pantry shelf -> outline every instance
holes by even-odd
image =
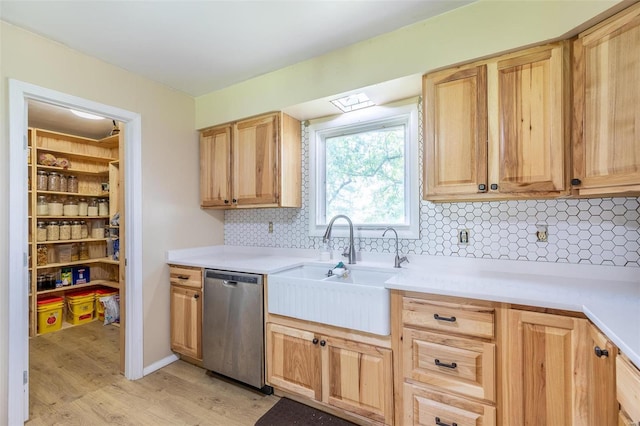
[[[107,238],[96,238],[98,239],[90,238],[87,238],[83,239],[66,240],[46,241],[38,241],[37,244],[67,244],[71,243],[92,242],[98,242],[107,241]]]
[[[110,174],[108,169],[99,171],[94,171],[82,170],[71,168],[65,168],[54,166],[37,165],[38,170],[53,171],[63,173],[68,173],[76,175],[97,176],[102,176],[106,177]]]
[[[54,154],[58,154],[62,156],[68,157],[70,159],[82,159],[89,160],[97,162],[104,162],[106,163],[117,160],[115,158],[105,157],[96,156],[91,154],[85,154],[66,151],[63,150],[51,149],[44,147],[38,147],[38,152],[46,152]]]
[[[81,260],[69,262],[59,263],[51,263],[44,265],[39,265],[35,268],[39,270],[51,268],[56,268],[68,266],[82,265],[99,263],[118,264],[118,262],[114,261],[110,258],[104,257],[106,258],[98,258]]]
[[[52,191],[45,191],[41,190],[37,191],[38,195],[57,195],[66,196],[89,197],[108,197],[110,192],[92,193],[74,193],[70,192]]]

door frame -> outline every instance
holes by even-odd
[[[126,210],[124,215],[127,226],[125,230],[125,289],[127,299],[125,305],[125,363],[124,374],[127,379],[134,380],[143,377],[143,303],[142,280],[142,206],[140,195],[142,187],[141,168],[141,118],[140,114],[9,78],[9,224],[8,329],[8,360],[7,364],[8,390],[8,424],[23,424],[29,414],[29,327],[28,288],[25,284],[28,279],[28,204],[27,184],[28,168],[26,159],[28,118],[27,101],[34,100],[69,108],[82,110],[111,118],[125,124],[125,149],[124,170],[127,181],[124,190]]]

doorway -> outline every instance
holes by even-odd
[[[8,355],[8,424],[21,424],[28,419],[29,409],[29,341],[28,276],[28,220],[27,153],[28,101],[37,101],[65,108],[71,108],[107,117],[122,123],[126,126],[125,141],[125,159],[124,170],[127,177],[124,194],[124,202],[127,207],[124,219],[128,226],[123,239],[127,249],[124,276],[126,296],[124,334],[124,374],[126,378],[133,380],[143,377],[142,327],[143,323],[141,252],[141,205],[139,196],[141,189],[141,118],[139,114],[15,80],[9,80],[9,202],[11,206],[9,210],[9,327],[8,342],[11,350]]]

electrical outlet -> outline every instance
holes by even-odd
[[[273,233],[273,222],[269,222],[268,225],[268,233]]]
[[[458,230],[458,244],[461,245],[468,245],[470,240],[470,231],[467,229],[462,229]]]
[[[548,240],[548,230],[546,225],[536,225],[537,231],[536,229],[536,234],[537,242],[547,242]]]

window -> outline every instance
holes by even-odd
[[[381,230],[388,226],[393,226],[402,238],[419,238],[418,221],[417,100],[398,105],[374,107],[324,120],[316,120],[309,126],[311,184],[310,235],[321,236],[332,216],[344,213],[351,219],[360,237],[381,237]],[[346,222],[336,222],[334,235],[346,235]]]

